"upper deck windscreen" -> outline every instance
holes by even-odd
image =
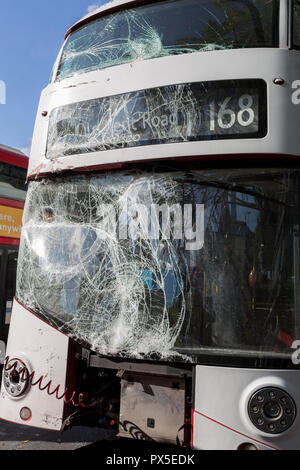
[[[104,16],[90,22],[74,32],[68,37],[61,56],[55,80],[61,80],[73,75],[122,64],[134,61],[195,52],[228,49],[262,47],[278,47],[278,27],[279,5],[278,0],[170,0],[128,9]]]

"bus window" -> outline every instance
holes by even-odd
[[[1,303],[0,314],[0,339],[6,342],[8,335],[8,330],[10,322],[12,307],[13,299],[15,294],[16,282],[17,259],[18,255],[18,249],[9,249],[3,246],[0,250],[0,267],[1,271],[0,292]]]
[[[27,169],[15,166],[2,162],[0,164],[0,197],[21,201],[25,201],[26,193],[26,177]]]
[[[298,0],[294,0],[293,3],[293,10],[292,15],[293,13],[292,26],[292,43],[293,47],[298,48],[300,47],[300,1]]]
[[[148,5],[139,6],[101,17],[85,25],[71,34],[66,41],[59,64],[56,80],[61,80],[76,74],[91,71],[134,61],[187,53],[227,49],[258,47],[278,47],[278,0],[170,0]]]

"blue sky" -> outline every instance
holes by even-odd
[[[0,0],[0,84],[5,81],[6,89],[6,103],[2,104],[0,95],[0,144],[15,147],[29,153],[37,108],[41,91],[48,83],[53,65],[63,41],[65,33],[71,25],[91,10],[107,2],[104,0],[20,0],[8,1]]]

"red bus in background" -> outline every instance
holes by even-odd
[[[22,217],[26,192],[26,177],[28,165],[28,158],[19,150],[0,145],[0,339],[6,342],[10,320],[12,301],[15,293],[17,260],[20,239],[22,222]]]

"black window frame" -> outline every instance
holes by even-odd
[[[299,0],[289,0],[289,36],[288,34],[289,49],[298,50],[300,50],[300,40],[298,45],[294,41],[294,9],[296,5],[297,4],[298,4],[300,9],[300,4]]]

